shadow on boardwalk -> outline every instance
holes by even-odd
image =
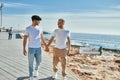
[[[23,76],[25,77],[20,77],[15,80],[20,80],[29,79],[29,76]]]
[[[25,80],[30,78],[27,76],[23,77],[20,77],[15,80]],[[54,80],[51,75],[50,77],[39,79],[37,80]]]

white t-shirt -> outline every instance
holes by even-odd
[[[29,39],[28,46],[30,48],[37,48],[41,47],[41,37],[40,37],[42,33],[42,29],[41,31],[38,26],[34,27],[32,26],[28,26],[25,31],[25,34],[23,35],[27,35]]]
[[[63,49],[67,47],[66,45],[67,39],[67,37],[70,37],[70,32],[68,30],[62,29],[55,29],[52,36],[55,37],[56,42],[55,43],[55,47],[61,49]]]

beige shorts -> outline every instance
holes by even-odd
[[[58,68],[57,67],[58,62],[61,62],[62,68],[62,76],[65,76],[66,75],[65,71],[66,63],[66,49],[62,49],[54,48],[53,59],[53,68],[54,72],[57,72]]]
[[[53,56],[60,57],[66,57],[66,51],[67,53],[66,49],[62,49],[54,48]]]

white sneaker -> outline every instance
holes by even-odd
[[[53,74],[53,78],[55,79],[59,79],[57,77],[57,72]]]
[[[63,79],[61,80],[67,80],[67,77],[65,76],[61,78]]]
[[[35,72],[34,76],[37,77],[39,74],[38,70],[35,70]]]
[[[34,77],[30,77],[30,80],[34,80]]]

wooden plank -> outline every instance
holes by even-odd
[[[28,78],[28,57],[24,57],[22,54],[22,40],[18,40],[14,39],[10,40],[7,40],[7,34],[5,33],[0,33],[0,80],[28,80],[29,76]],[[53,73],[53,70],[52,59],[46,52],[42,51],[42,63],[40,65],[39,74],[38,78],[35,78],[35,80],[50,80]],[[66,71],[68,75],[67,74],[68,80],[80,80],[80,78],[79,78],[72,72],[68,69]],[[63,77],[61,75],[61,66],[59,63],[59,69],[58,74],[59,78]],[[34,65],[35,67],[35,64]]]
[[[14,77],[10,75],[5,71],[0,68],[0,80],[14,80]]]

